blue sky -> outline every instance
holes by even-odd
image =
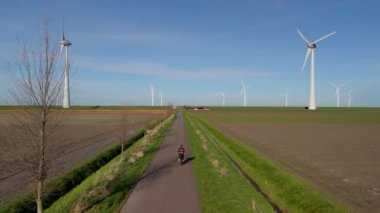
[[[310,41],[336,30],[337,34],[319,43],[316,52],[316,92],[317,106],[336,106],[335,90],[328,82],[343,83],[348,81],[352,82],[341,89],[341,106],[347,106],[347,96],[342,95],[352,89],[352,106],[380,106],[380,17],[378,0],[323,0],[315,1],[307,0],[297,1],[275,0],[260,1],[256,0],[141,0],[107,1],[103,0],[57,1],[46,0],[42,1],[3,0],[0,9],[0,104],[9,103],[8,90],[11,86],[5,70],[5,63],[15,59],[19,41],[36,45],[38,32],[37,27],[43,17],[48,16],[51,20],[51,31],[59,43],[63,16],[65,20],[65,36],[74,43],[69,50],[74,63],[75,74],[71,78],[71,102],[75,105],[151,105],[149,84],[154,85],[156,90],[156,104],[159,103],[158,94],[160,87],[164,95],[164,104],[171,103],[178,105],[188,104],[207,105],[221,105],[222,98],[219,92],[225,91],[227,105],[242,105],[241,79],[250,85],[247,96],[247,104],[251,106],[275,105],[284,105],[284,99],[280,95],[287,87],[289,95],[289,106],[305,106],[308,102],[310,65],[308,63],[304,73],[300,72],[306,50],[306,46],[298,35],[295,29],[300,29]]]

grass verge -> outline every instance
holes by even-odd
[[[113,159],[113,160],[89,177],[79,185],[52,205],[46,212],[118,212],[119,206],[137,182],[142,173],[150,161],[170,126],[174,116],[172,116],[164,122],[155,127],[150,133],[130,147],[127,151]]]
[[[323,195],[321,193],[318,189],[302,180],[284,171],[277,167],[267,159],[248,146],[232,138],[225,135],[204,121],[193,117],[193,119],[200,123],[207,130],[209,135],[214,138],[227,154],[249,175],[281,210],[285,212],[347,212],[347,208],[333,199]]]
[[[186,120],[186,129],[192,153],[196,155],[196,160],[192,163],[195,174],[197,189],[200,196],[202,212],[273,212],[273,210],[269,203],[252,187],[247,179],[243,175],[223,153],[217,145],[207,139],[203,132],[198,127],[198,122],[194,120],[189,116],[185,116]]]
[[[119,143],[113,146],[102,152],[80,165],[75,167],[68,172],[57,177],[51,179],[46,182],[45,188],[44,207],[46,208],[48,207],[62,196],[67,193],[100,168],[109,162],[113,159],[120,154],[121,148]],[[4,212],[21,212],[25,213],[30,212],[36,212],[36,204],[34,198],[34,192],[30,191],[8,203],[0,204],[0,213]],[[161,121],[156,121],[152,123],[149,123],[145,128],[140,130],[133,136],[126,141],[124,147],[125,151],[128,148],[137,141],[144,137],[145,133],[145,129],[150,129],[157,125]]]

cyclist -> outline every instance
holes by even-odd
[[[178,160],[180,164],[181,165],[182,165],[184,161],[185,147],[184,149],[183,144],[181,144],[177,151],[178,153],[179,158]]]

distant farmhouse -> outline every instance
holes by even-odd
[[[194,110],[198,111],[197,110],[209,111],[210,109],[207,107],[203,106],[196,106],[195,105]]]

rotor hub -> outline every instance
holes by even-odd
[[[307,44],[308,48],[313,49],[317,47],[315,43],[310,43],[312,44]]]

